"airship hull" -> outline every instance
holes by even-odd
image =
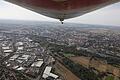
[[[72,18],[83,15],[90,12],[106,6],[113,3],[119,2],[120,0],[5,0],[8,1],[23,7],[36,12],[49,17],[59,19],[67,19]]]

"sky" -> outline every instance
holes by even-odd
[[[91,12],[82,16],[81,16],[74,18],[66,20],[64,21],[67,22],[81,23],[90,24],[94,24],[107,25],[111,25],[120,26],[120,2],[119,2],[101,9]],[[58,22],[58,20],[44,16],[39,14],[23,8],[10,3],[6,2],[2,0],[0,0],[0,19],[11,19],[15,20],[13,19],[17,20],[15,19],[20,20],[30,20],[45,21],[53,21]]]

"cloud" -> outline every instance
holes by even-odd
[[[0,4],[3,4],[1,5],[0,6],[0,19],[12,19],[25,20],[48,20],[46,19],[51,20],[55,20],[50,18],[49,18],[39,14],[31,11],[23,8],[10,3],[2,1],[0,1]]]
[[[68,22],[76,22],[79,23],[77,22],[82,23],[94,24],[109,25],[115,25],[120,26],[120,3],[116,3],[116,4],[103,8],[96,11],[94,11],[92,12],[79,17],[68,20]]]

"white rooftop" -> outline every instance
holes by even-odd
[[[58,78],[58,76],[52,73],[51,74],[52,67],[46,67],[42,77],[45,78],[49,77],[50,76],[56,79]]]
[[[10,66],[10,64],[7,64],[7,66]]]
[[[20,63],[24,62],[21,60],[20,60],[16,60]]]
[[[20,59],[27,60],[29,57],[29,55],[24,55],[21,57],[18,58]]]
[[[13,55],[10,59],[10,60],[14,60],[20,56],[18,55]]]
[[[12,50],[4,50],[4,53],[14,52]]]
[[[51,75],[48,75],[56,79],[56,78],[60,77],[59,76],[52,73],[49,74]]]
[[[7,46],[4,44],[2,44],[2,46]]]
[[[30,66],[34,67],[33,66],[37,67],[41,67],[43,63],[43,61],[38,61],[36,62],[35,62]]]
[[[10,49],[8,45],[7,47],[3,47],[1,48],[5,50],[6,49]]]
[[[39,61],[43,61],[43,59],[36,59]]]
[[[23,47],[18,47],[18,50],[23,50],[25,48]]]
[[[24,45],[23,44],[23,42],[17,42],[16,44],[20,46]]]
[[[13,69],[16,69],[20,66],[14,66]]]
[[[21,67],[16,70],[25,70],[25,68]]]
[[[44,73],[42,77],[44,78],[48,78],[49,76],[49,75]]]
[[[44,73],[49,75],[51,71],[52,67],[46,67],[45,71],[44,72]]]

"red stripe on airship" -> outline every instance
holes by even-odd
[[[56,0],[18,0],[21,2],[35,7],[39,7],[47,9],[58,10],[65,10],[78,9],[91,6],[98,5],[104,3],[108,1],[111,1],[109,0],[60,0],[62,1],[58,0],[60,1]]]

